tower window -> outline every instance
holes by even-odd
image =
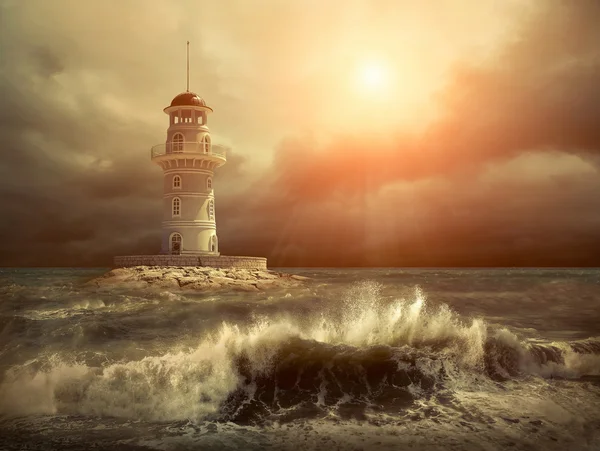
[[[172,199],[172,216],[175,217],[179,217],[181,214],[181,202],[180,198],[176,197]]]
[[[206,135],[203,137],[204,147],[204,152],[206,153],[210,153],[211,151],[211,142],[210,135]]]
[[[213,178],[209,177],[207,179],[207,189],[212,189],[212,179]]]
[[[208,212],[209,220],[214,220],[214,215],[215,217],[214,210],[214,200],[211,199],[209,202],[208,207]]]
[[[173,135],[172,140],[172,152],[176,152],[179,153],[183,152],[184,144],[184,137],[181,133],[177,133]]]
[[[176,174],[173,178],[173,189],[181,189],[181,176],[177,175]]]

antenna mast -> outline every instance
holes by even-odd
[[[186,92],[189,92],[189,41],[187,41],[187,83]]]

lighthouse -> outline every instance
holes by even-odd
[[[213,111],[200,96],[190,91],[186,91],[174,97],[170,104],[163,111],[168,115],[169,119],[165,142],[151,148],[151,160],[163,169],[163,212],[161,254],[202,254],[219,255],[216,225],[215,202],[213,184],[214,170],[226,163],[226,152],[223,147],[212,143],[207,121],[208,114]]]
[[[163,169],[163,208],[161,254],[219,255],[216,227],[215,201],[213,185],[214,170],[226,163],[226,152],[223,147],[213,144],[207,122],[208,115],[213,111],[199,95],[189,91],[189,41],[188,52],[187,91],[175,96],[169,105],[163,111],[169,116],[169,125],[167,129],[165,142],[151,147],[151,160]]]
[[[174,97],[170,104],[162,110],[169,117],[165,141],[151,148],[151,161],[159,166],[163,174],[162,217],[160,253],[152,255],[127,255],[114,257],[114,267],[147,266],[205,266],[221,268],[267,269],[267,260],[263,257],[237,256],[224,256],[220,254],[216,225],[215,195],[213,185],[214,170],[226,163],[226,148],[213,143],[208,126],[208,115],[214,111],[201,96],[189,90],[189,43],[188,41],[187,60],[187,90]]]

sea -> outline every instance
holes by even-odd
[[[25,269],[0,268],[0,450],[321,450],[600,450],[600,269],[344,269],[286,268],[277,270],[310,278],[299,286],[260,292],[189,292],[158,288],[99,288],[84,284],[108,269],[55,268]]]

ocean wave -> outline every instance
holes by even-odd
[[[462,388],[476,389],[478,384],[491,385],[524,377],[556,377],[575,378],[585,375],[600,375],[600,341],[595,338],[569,343],[535,343],[523,341],[507,329],[495,329],[479,318],[467,319],[455,313],[447,305],[431,306],[418,288],[412,298],[381,304],[380,284],[369,282],[355,285],[347,295],[343,308],[300,321],[291,316],[257,318],[250,327],[223,323],[218,331],[204,337],[195,349],[125,362],[109,363],[102,367],[90,367],[57,353],[43,361],[16,366],[8,370],[0,387],[0,413],[7,415],[50,414],[54,413],[110,416],[161,421],[166,420],[214,418],[243,422],[274,416],[285,417],[320,415],[328,412],[358,417],[368,408],[387,412],[405,409],[417,400],[441,391]]]

